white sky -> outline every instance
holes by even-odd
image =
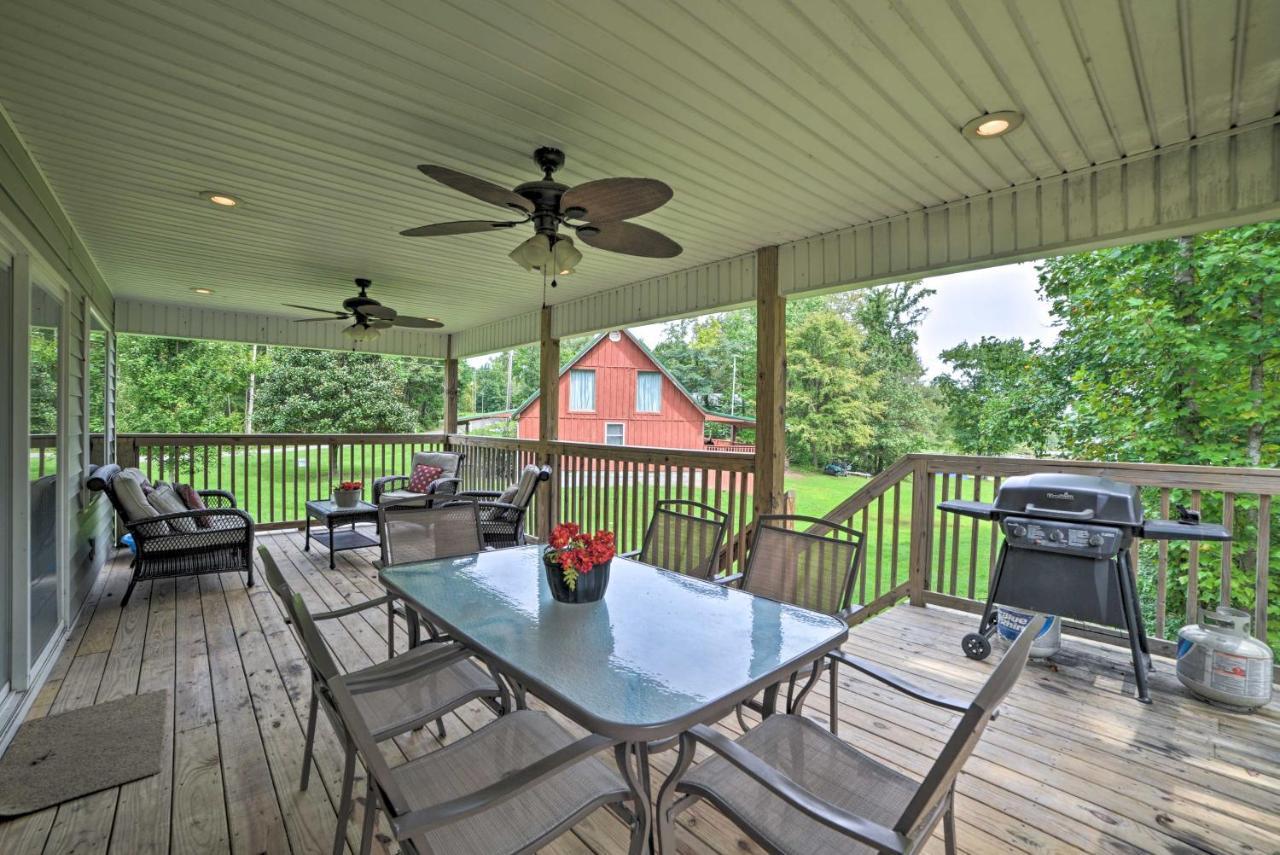
[[[1039,339],[1043,344],[1056,340],[1058,330],[1050,325],[1049,306],[1037,295],[1034,263],[1023,263],[924,279],[924,284],[937,292],[926,302],[929,311],[920,328],[919,352],[928,378],[943,372],[945,366],[938,357],[941,352],[965,341],[975,341],[985,335],[1006,338]],[[664,322],[632,328],[632,332],[652,348],[663,338]],[[477,364],[487,361],[488,357],[468,361]]]

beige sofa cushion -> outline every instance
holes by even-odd
[[[146,498],[159,515],[186,513],[188,509],[170,484],[161,484]],[[176,533],[195,533],[198,528],[193,518],[171,520],[167,523]]]

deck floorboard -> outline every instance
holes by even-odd
[[[161,774],[0,824],[0,851],[7,853],[321,853],[330,851],[343,756],[327,721],[318,726],[316,766],[308,792],[298,790],[309,689],[306,662],[267,587],[246,588],[241,574],[140,584],[124,610],[118,604],[128,579],[127,557],[117,555],[99,580],[28,716],[33,718],[161,688],[170,694]],[[961,852],[1247,853],[1280,851],[1280,703],[1242,716],[1191,699],[1176,681],[1170,660],[1158,658],[1151,707],[1134,702],[1126,650],[1070,638],[1054,664],[1032,663],[958,782],[958,841]],[[946,609],[898,606],[854,628],[846,650],[946,694],[965,698],[976,691],[997,660],[973,662],[960,655],[959,641],[975,618]],[[839,677],[841,737],[910,776],[923,775],[955,722],[955,715],[898,698],[891,690],[844,668]],[[342,552],[333,571],[323,547],[305,553],[300,532],[262,534],[289,581],[316,610],[342,607],[380,594],[371,550]],[[343,668],[359,668],[386,657],[386,613],[373,611],[327,623],[323,630]],[[761,852],[721,814],[702,804],[681,819],[680,850],[689,854]],[[389,759],[399,763],[461,738],[493,719],[489,710],[474,702],[448,716],[443,740],[429,727],[386,746]],[[559,855],[626,852],[626,829],[606,811],[598,811],[546,849]],[[825,724],[830,690],[825,678],[814,691],[807,713]],[[356,852],[365,781],[359,770],[356,812],[347,831],[348,852]],[[374,849],[382,854],[398,851],[382,819]],[[674,759],[670,752],[654,756],[655,779],[660,782]],[[729,735],[739,732],[735,718],[718,724]],[[402,650],[407,641],[400,621],[394,642]],[[942,852],[936,835],[925,851]]]

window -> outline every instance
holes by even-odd
[[[661,406],[661,372],[642,371],[637,373],[635,410],[639,413],[659,413]]]
[[[588,369],[575,369],[570,371],[569,396],[569,411],[595,411],[595,371]]]
[[[97,466],[105,465],[110,455],[107,446],[106,421],[107,417],[106,400],[106,388],[108,380],[107,348],[108,344],[107,331],[91,311],[87,361],[88,401],[86,405],[87,410],[90,448],[90,462]]]
[[[605,444],[610,445],[621,446],[625,444],[624,423],[605,423]]]

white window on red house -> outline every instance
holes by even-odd
[[[595,411],[595,371],[588,369],[572,369],[569,375],[569,411]]]
[[[635,410],[639,413],[659,413],[661,408],[661,373],[654,371],[642,371],[637,373]]]
[[[625,444],[624,423],[606,423],[604,440],[606,445],[612,445],[621,446]]]

